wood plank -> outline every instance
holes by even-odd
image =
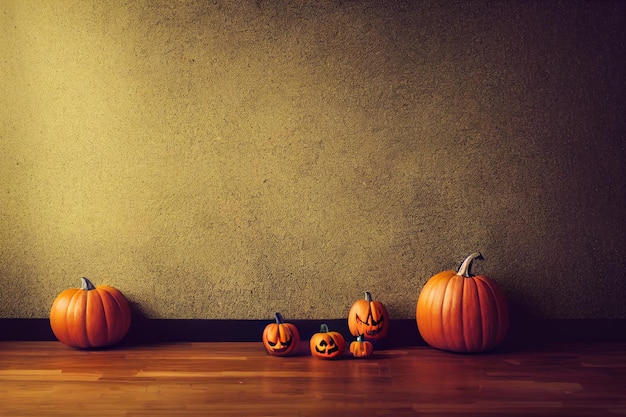
[[[268,356],[259,342],[206,342],[149,344],[88,351],[71,349],[57,342],[0,342],[0,416],[44,416],[252,416],[465,416],[596,416],[626,415],[626,343],[571,343],[504,351],[478,355],[463,355],[444,352],[421,346],[379,350],[369,359],[346,358],[334,361],[323,361],[304,354],[295,357],[281,358]]]

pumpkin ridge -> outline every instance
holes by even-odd
[[[442,318],[438,307],[443,300],[443,294],[448,281],[455,275],[455,271],[447,270],[436,274],[427,281],[422,290],[418,298],[416,309],[416,316],[418,329],[424,341],[431,345],[444,345],[443,336]]]
[[[482,347],[484,351],[492,348],[490,341],[494,341],[497,340],[498,330],[500,326],[499,317],[497,313],[498,310],[496,297],[490,285],[484,280],[477,280],[480,284],[484,293],[482,297],[487,297],[486,304],[493,306],[497,314],[491,314],[488,316],[496,317],[495,322],[492,318],[491,322],[487,321],[483,322],[483,340]],[[481,308],[481,311],[488,309],[486,308]]]
[[[69,329],[67,325],[67,319],[68,313],[67,309],[70,301],[76,289],[65,289],[55,300],[51,309],[51,326],[55,335],[59,340],[67,340],[69,337]]]
[[[114,287],[110,287],[109,292],[113,297],[117,303],[120,308],[116,311],[123,313],[119,315],[121,315],[123,319],[123,326],[119,326],[119,332],[118,341],[122,339],[126,335],[130,329],[132,318],[132,313],[129,304],[127,300],[121,291]]]
[[[70,331],[70,338],[73,344],[81,348],[89,347],[88,342],[87,331],[84,322],[81,321],[81,317],[84,317],[86,313],[87,296],[87,291],[80,289],[78,289],[73,295],[68,305],[67,314],[67,325],[69,329],[78,328],[80,331]]]
[[[105,307],[107,320],[108,340],[113,343],[119,342],[127,333],[130,327],[131,319],[131,313],[128,303],[120,291],[113,287],[105,286],[102,287],[107,290],[102,293],[112,300],[116,308],[111,309],[111,311],[106,310],[106,305]],[[117,314],[115,320],[109,318],[109,313]],[[122,321],[120,325],[116,326],[115,325],[118,321]]]
[[[492,304],[494,305],[496,314],[493,316],[497,319],[492,325],[493,333],[492,338],[494,346],[498,345],[504,341],[508,327],[508,309],[506,305],[506,301],[504,300],[501,292],[495,284],[495,282],[486,277],[480,276],[475,277],[482,283],[490,295]]]
[[[449,348],[447,334],[446,329],[446,325],[445,327],[446,322],[445,301],[447,296],[450,283],[450,280],[448,279],[445,284],[443,292],[441,296],[441,300],[439,303],[439,311],[437,315],[439,318],[439,328],[436,330],[440,333],[442,338],[441,343],[446,349]]]
[[[430,298],[429,309],[432,309],[432,306],[435,302],[441,305],[438,314],[430,314],[431,322],[430,330],[431,336],[434,334],[438,340],[437,344],[446,345],[443,324],[443,300],[445,296],[445,292],[451,276],[441,276],[441,281],[445,282],[445,287],[442,283],[443,290],[438,290],[439,286],[435,286],[435,290],[431,291],[432,297]]]
[[[469,352],[477,352],[483,349],[485,337],[484,325],[485,317],[481,308],[483,304],[481,294],[476,281],[473,276],[466,278],[472,281],[471,288],[467,291],[472,291],[472,295],[468,294],[465,298],[469,300],[476,300],[476,305],[470,306],[470,311],[477,316],[475,317],[469,316],[467,325],[464,325],[465,333],[463,336],[466,341],[466,350]],[[473,325],[478,322],[478,327]]]
[[[449,350],[455,350],[462,349],[466,344],[463,336],[464,332],[464,324],[462,320],[464,301],[463,293],[465,282],[464,276],[454,275],[450,279],[447,290],[449,301],[443,302],[443,310],[446,315],[446,319],[444,332],[446,337],[446,343]]]
[[[422,292],[418,298],[418,301],[416,309],[416,318],[418,326],[418,330],[427,343],[430,343],[430,338],[432,333],[433,323],[433,314],[426,315],[426,319],[420,319],[421,311],[427,311],[432,308],[432,301],[431,301],[434,296],[434,291],[429,291],[427,292]],[[428,288],[428,281],[424,287],[424,288]],[[424,297],[422,303],[420,303],[420,298]]]
[[[489,280],[485,280],[488,284],[491,290],[495,297],[496,307],[498,310],[498,344],[502,343],[506,337],[509,325],[509,310],[505,295],[501,288],[495,285],[495,282]]]
[[[464,350],[468,350],[468,345],[465,333],[465,325],[464,321],[465,317],[464,311],[465,303],[465,295],[464,297],[466,286],[466,277],[461,276],[462,282],[460,292],[461,296],[460,297],[459,316],[458,320],[461,324],[463,326],[461,330],[463,334],[463,337],[461,337],[461,343]]]
[[[104,313],[104,323],[107,333],[107,341],[120,340],[126,334],[121,332],[127,323],[119,326],[119,330],[115,329],[114,323],[121,319],[121,315],[116,313],[123,309],[118,300],[112,292],[108,291],[102,291],[100,294],[103,303]],[[109,317],[110,313],[116,315],[115,319]]]
[[[100,290],[98,293],[102,306],[103,323],[102,324],[105,332],[107,344],[113,339],[113,337],[117,338],[117,334],[113,328],[113,323],[119,320],[118,314],[119,308],[113,311],[110,309],[111,305],[109,302],[111,298],[115,299],[112,294],[105,290]],[[114,302],[116,307],[119,307],[115,301]]]
[[[485,340],[487,336],[486,334],[485,327],[488,323],[485,323],[485,316],[483,313],[482,309],[486,301],[485,298],[486,298],[482,293],[479,287],[479,281],[474,280],[475,291],[475,295],[477,308],[475,309],[478,316],[478,320],[479,326],[473,331],[480,335],[475,338],[479,341],[479,346],[474,350],[485,350]]]
[[[76,295],[76,292],[72,293],[65,309],[65,317],[62,321],[64,325],[62,326],[67,329],[67,333],[66,334],[68,339],[72,342],[70,343],[75,344],[74,336],[70,334],[69,330],[70,326],[70,321],[72,318],[70,315],[70,307],[73,307],[73,303],[72,301]]]
[[[102,297],[101,290],[97,289],[87,292],[87,314],[85,326],[87,331],[87,335],[90,347],[103,345],[107,345],[109,331],[108,333],[107,312]]]

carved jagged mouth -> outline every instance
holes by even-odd
[[[282,343],[280,347],[276,348],[277,344],[278,345],[277,341],[276,343],[269,341],[268,342],[269,346],[271,347],[274,352],[282,352],[286,350],[291,346],[293,339],[294,338],[290,338],[290,339],[283,343]]]
[[[382,328],[377,328],[375,329],[366,331],[366,335],[370,336],[374,336],[378,334],[382,331]]]

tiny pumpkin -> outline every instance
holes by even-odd
[[[482,259],[481,253],[473,253],[466,258],[457,272],[452,270],[440,272],[429,279],[420,292],[416,308],[416,319],[419,332],[426,343],[435,348],[461,353],[490,351],[500,345],[504,340],[508,331],[509,319],[508,305],[504,294],[494,280],[483,275],[472,275],[469,270],[474,259]]]
[[[293,354],[297,350],[300,339],[299,331],[295,325],[291,323],[286,323],[280,313],[276,312],[275,315],[275,323],[268,324],[264,329],[262,336],[263,344],[268,354],[275,356],[288,356]]]
[[[344,354],[345,346],[345,340],[341,334],[341,333],[334,331],[329,331],[327,324],[322,324],[319,332],[312,335],[310,342],[310,350],[313,357],[324,359],[332,359],[340,357]]]
[[[348,312],[348,324],[350,332],[353,336],[358,336],[363,335],[365,339],[376,340],[382,340],[387,336],[389,328],[389,319],[386,307],[382,302],[373,300],[370,292],[365,292],[365,298],[355,301]]]
[[[363,340],[363,336],[359,335],[355,341],[351,342],[350,347],[350,351],[355,358],[365,358],[370,357],[373,353],[373,346],[371,342]]]
[[[53,333],[60,342],[70,346],[83,349],[104,347],[113,345],[122,340],[129,330],[131,322],[131,312],[128,302],[122,293],[116,288],[106,285],[95,286],[86,278],[81,278],[81,288],[73,288],[62,291],[53,302],[50,313],[50,323]]]

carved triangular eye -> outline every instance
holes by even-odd
[[[315,345],[315,351],[321,354],[325,354],[327,350],[327,342],[324,340],[320,341],[316,347]]]
[[[368,326],[370,325],[369,320],[371,318],[371,314],[368,313],[367,319],[364,322],[357,314],[356,316],[356,320],[358,324],[360,324]]]

